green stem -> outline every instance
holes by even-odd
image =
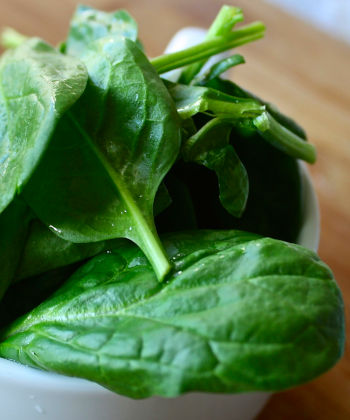
[[[316,152],[315,148],[312,144],[308,143],[275,120],[268,112],[265,112],[253,120],[254,125],[259,131],[259,132],[264,139],[275,147],[289,155],[306,161],[313,164],[316,160]]]
[[[211,66],[211,67],[205,74],[195,77],[192,84],[197,85],[205,85],[212,80],[218,77],[223,73],[235,66],[245,63],[244,57],[239,54],[234,54],[234,55],[227,57],[223,59]]]
[[[3,47],[7,49],[10,49],[18,47],[20,45],[28,39],[28,37],[18,32],[11,28],[5,28],[2,33],[1,35],[0,42]]]
[[[151,60],[152,65],[153,65],[159,74],[164,73],[186,65],[194,63],[200,60],[207,59],[211,56],[261,38],[264,36],[265,26],[260,22],[256,22],[245,26],[225,36],[220,36],[210,40],[201,43],[195,46],[176,52],[157,57]]]
[[[225,36],[230,33],[237,22],[243,21],[243,14],[241,9],[234,7],[224,5],[220,10],[218,14],[209,29],[204,39],[206,41],[212,39],[214,39],[219,36]],[[180,83],[189,84],[193,79],[199,72],[207,60],[201,60],[191,65],[184,69],[180,77],[179,81]]]
[[[82,135],[110,178],[114,186],[122,197],[128,208],[128,210],[133,217],[138,235],[130,235],[129,239],[135,242],[142,250],[150,262],[154,270],[159,281],[163,281],[167,274],[172,270],[172,266],[169,261],[166,253],[156,232],[154,225],[150,226],[130,193],[123,180],[115,170],[102,152],[98,148],[89,136],[70,112],[68,112],[69,117]]]

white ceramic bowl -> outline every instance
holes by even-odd
[[[0,359],[0,400],[1,412],[0,419],[5,420],[77,420],[184,420],[250,420],[254,418],[265,404],[271,394],[262,392],[231,395],[220,395],[200,393],[192,393],[172,399],[156,398],[151,398],[143,400],[133,400],[113,393],[94,383],[82,379],[72,378],[27,367],[4,359]],[[317,252],[319,238],[319,213],[317,199],[305,166],[300,164],[303,186],[303,225],[297,242]],[[197,28],[187,28],[179,32],[172,40],[167,51],[179,49],[201,41],[204,31]],[[169,77],[176,78],[176,74],[172,73]]]

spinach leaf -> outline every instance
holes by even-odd
[[[169,92],[176,105],[177,111],[182,119],[187,119],[200,112],[211,111],[215,116],[232,120],[236,120],[258,116],[265,110],[265,107],[253,99],[247,98],[240,98],[231,96],[214,89],[198,86],[189,86],[180,84],[176,84],[166,81]]]
[[[88,53],[82,58],[88,69],[90,79],[83,96],[76,105],[59,124],[45,156],[24,192],[26,199],[37,215],[63,239],[74,242],[94,242],[121,237],[127,238],[137,243],[148,257],[161,280],[171,268],[155,230],[153,216],[153,202],[160,183],[176,159],[180,145],[180,121],[170,97],[163,83],[147,59],[134,43],[127,39],[116,41],[112,38],[107,38],[90,45]],[[47,180],[43,186],[42,179]]]
[[[15,280],[17,281],[41,274],[54,269],[75,263],[96,255],[104,251],[117,247],[122,240],[118,239],[116,240],[102,241],[90,243],[74,243],[63,239],[56,235],[38,220],[34,220],[31,224],[20,262],[16,271]]]
[[[84,65],[76,59],[64,56],[44,42],[38,39],[30,39],[15,49],[7,51],[2,57],[0,63],[0,213],[9,204],[17,192],[21,190],[33,172],[46,148],[57,122],[64,112],[78,99],[85,89],[87,78],[87,73]]]
[[[23,251],[29,225],[32,215],[27,206],[21,199],[15,198],[0,216],[0,266],[1,270],[0,279],[0,300],[13,279]]]
[[[30,311],[40,304],[57,290],[76,270],[82,263],[74,263],[76,264],[67,265],[30,278],[27,278],[23,281],[16,283],[12,283],[4,295],[0,307],[0,327],[2,328],[8,325],[17,318]]]
[[[185,162],[192,161],[201,164],[210,169],[215,171],[218,178],[220,193],[219,198],[224,208],[233,216],[240,217],[245,209],[248,197],[249,189],[249,185],[248,176],[245,168],[234,149],[229,143],[230,133],[232,129],[232,125],[215,117],[207,123],[184,143],[182,154]]]
[[[302,181],[298,162],[293,158],[276,149],[268,143],[257,133],[233,129],[230,141],[247,170],[250,190],[246,208],[241,218],[233,218],[220,208],[216,217],[220,219],[226,228],[233,227],[237,229],[249,230],[265,236],[270,236],[292,242],[296,241],[299,233],[302,220]]]
[[[31,224],[27,237],[20,262],[16,271],[14,280],[17,281],[25,279],[29,277],[37,276],[48,271],[52,270],[81,261],[105,251],[116,248],[119,244],[123,244],[126,240],[118,239],[85,243],[74,243],[63,239],[58,236],[37,219],[34,219]],[[157,215],[166,209],[171,203],[171,198],[165,185],[162,183],[157,192],[155,200],[154,214]]]
[[[79,5],[71,21],[69,33],[65,44],[64,51],[68,54],[79,57],[84,54],[86,48],[93,42],[99,39],[109,36],[116,38],[125,37],[137,42],[138,27],[136,21],[132,18],[128,12],[124,10],[120,10],[110,13],[102,11],[83,5]]]
[[[305,160],[310,163],[314,163],[316,159],[316,154],[315,147],[311,144],[305,142],[306,138],[305,131],[290,118],[281,113],[275,106],[261,99],[240,87],[236,84],[230,81],[221,79],[218,77],[213,79],[197,81],[197,85],[202,85],[216,89],[224,94],[231,95],[242,99],[246,99],[250,98],[266,108],[267,109],[255,118],[248,122],[251,129],[257,130],[264,139],[276,148],[293,157]]]
[[[123,247],[111,253],[98,256],[77,271],[54,296],[1,333],[0,355],[28,365],[93,380],[118,393],[136,398],[158,395],[172,397],[188,391],[231,392],[284,389],[312,379],[330,368],[342,354],[344,343],[344,319],[342,298],[330,270],[313,252],[298,246],[238,231],[193,232],[168,235],[163,242],[178,271],[167,282],[158,283],[152,267],[139,249],[132,245]]]
[[[302,190],[301,177],[298,164],[296,160],[276,149],[262,139],[260,135],[253,131],[243,130],[234,127],[231,133],[230,142],[247,172],[249,181],[249,195],[244,213],[238,218],[231,215],[222,205],[219,198],[220,193],[216,175],[211,171],[201,165],[180,160],[175,164],[170,173],[174,176],[188,188],[199,229],[240,229],[291,242],[296,242],[302,219]],[[181,198],[172,197],[174,208],[181,205]],[[181,223],[188,223],[184,220],[180,220],[179,230],[186,228]],[[168,230],[172,226],[170,221]]]
[[[191,196],[188,188],[185,182],[181,181],[174,173],[173,168],[167,175],[164,182],[171,197],[171,204],[161,213],[155,218],[156,225],[158,232],[162,233],[179,231],[184,230],[192,230],[197,228],[197,223],[196,216]]]
[[[307,138],[306,134],[304,129],[291,118],[280,112],[278,108],[273,104],[262,99],[253,94],[230,80],[224,79],[219,77],[208,80],[204,78],[198,82],[198,84],[210,87],[226,94],[243,98],[249,98],[254,99],[263,105],[265,105],[266,109],[272,117],[276,120],[283,126],[289,130],[302,139],[306,140]]]

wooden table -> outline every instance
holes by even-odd
[[[267,24],[268,30],[265,40],[239,49],[245,55],[247,63],[234,71],[236,80],[253,92],[277,104],[284,111],[292,116],[306,128],[310,138],[318,149],[318,161],[310,170],[319,197],[322,217],[322,232],[320,248],[320,255],[333,269],[344,296],[348,315],[350,302],[350,253],[347,241],[350,240],[350,48],[301,22],[258,0],[237,0],[234,4],[243,7],[247,21],[261,20]],[[337,420],[350,419],[350,354],[349,347],[341,362],[327,374],[307,385],[274,395],[261,414],[259,420],[279,420],[298,419]],[[124,0],[89,0],[90,4],[106,10],[127,8],[139,22],[140,34],[148,53],[153,56],[160,54],[171,36],[181,27],[191,25],[208,26],[223,2],[215,0]],[[77,2],[73,0],[0,0],[0,26],[8,25],[30,35],[38,35],[54,43],[64,38],[69,20]],[[349,325],[347,331],[350,337]]]

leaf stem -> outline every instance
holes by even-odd
[[[219,36],[201,43],[195,46],[176,52],[157,57],[151,60],[152,65],[153,65],[159,74],[164,73],[168,71],[194,63],[201,60],[206,59],[214,55],[261,38],[264,37],[265,27],[261,22],[254,22],[224,36]]]
[[[146,220],[126,186],[123,180],[114,169],[105,156],[98,148],[83,128],[70,112],[68,112],[69,117],[82,135],[97,158],[107,173],[118,192],[123,198],[127,206],[135,221],[135,230],[137,230],[139,235],[131,235],[126,237],[136,243],[142,250],[150,262],[154,270],[159,281],[163,281],[167,274],[172,270],[172,266],[168,259],[166,252],[157,234],[154,224]]]
[[[316,160],[316,152],[315,147],[298,136],[275,120],[268,112],[265,112],[253,120],[254,125],[264,139],[275,147],[289,155],[306,161],[313,164]]]
[[[231,32],[233,28],[237,22],[243,21],[243,14],[241,9],[235,7],[224,5],[220,10],[209,29],[204,39],[206,41],[215,38],[219,36],[224,36]],[[180,77],[179,81],[180,83],[189,84],[193,79],[199,72],[207,60],[204,59],[193,64],[184,69]]]
[[[1,34],[0,42],[3,47],[7,49],[12,49],[17,47],[23,43],[28,39],[28,37],[18,32],[12,28],[7,27],[3,30]]]

